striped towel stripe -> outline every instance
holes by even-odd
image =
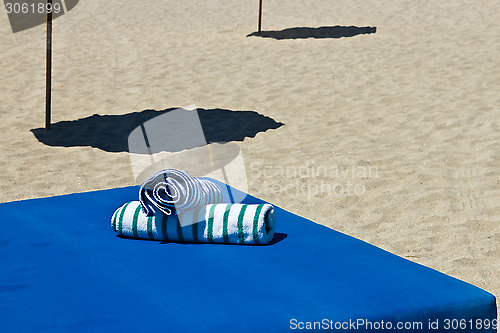
[[[142,183],[139,192],[139,199],[143,212],[148,216],[152,216],[158,213],[169,215],[187,210],[204,206],[208,204],[214,204],[222,202],[223,198],[221,189],[215,184],[208,180],[199,179],[182,170],[172,169],[165,169],[155,174]]]
[[[198,222],[182,227],[180,223],[181,216],[176,214],[170,215],[159,214],[149,217],[141,210],[140,202],[134,201],[126,204],[116,210],[112,217],[111,223],[114,230],[121,236],[143,239],[166,241],[196,243],[254,244],[266,244],[270,242],[274,235],[276,224],[273,205],[268,204],[211,204],[201,208],[191,210],[183,213],[193,220]]]

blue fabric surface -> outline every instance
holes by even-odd
[[[0,235],[0,326],[2,332],[270,332],[299,331],[300,323],[330,321],[340,323],[359,320],[372,321],[421,321],[424,329],[404,332],[452,332],[444,329],[445,319],[471,320],[496,318],[496,308],[494,296],[476,287],[420,265],[413,263],[361,241],[314,223],[276,207],[277,233],[271,246],[250,246],[199,244],[180,244],[118,238],[110,227],[110,218],[116,208],[125,202],[137,199],[138,187],[123,188],[0,204],[0,218],[3,226]],[[439,320],[440,330],[428,330],[428,324]],[[376,331],[362,326],[355,329],[350,326],[352,332]],[[459,332],[493,332],[493,330],[475,330],[475,326]],[[258,199],[247,196],[244,203],[262,203]]]

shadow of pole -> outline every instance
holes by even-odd
[[[283,30],[269,31],[254,32],[246,36],[251,37],[253,36],[265,38],[271,38],[279,40],[288,39],[300,39],[313,38],[320,39],[333,38],[352,37],[363,34],[372,34],[376,32],[376,27],[367,27],[345,26],[326,26],[317,28],[305,27],[300,27],[288,28]]]
[[[63,121],[52,124],[52,131],[47,131],[43,128],[36,128],[30,130],[39,141],[49,146],[66,147],[83,147],[88,146],[111,152],[129,152],[129,145],[128,138],[132,131],[146,122],[171,111],[177,108],[170,108],[161,111],[147,110],[120,115],[99,115],[95,114],[91,116],[72,121]],[[248,137],[255,137],[256,133],[265,132],[270,129],[277,129],[285,124],[253,111],[236,111],[224,109],[197,109],[198,114],[202,129],[207,144],[214,143],[225,143],[235,141],[242,141]],[[181,148],[166,150],[172,152],[181,150]],[[183,147],[182,150],[196,147]]]

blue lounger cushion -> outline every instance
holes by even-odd
[[[275,238],[270,245],[260,246],[167,243],[121,238],[110,227],[109,220],[116,208],[137,198],[138,186],[121,188],[0,204],[0,218],[2,225],[0,236],[0,324],[2,332],[272,332],[298,331],[311,325],[344,325],[345,331],[368,332],[376,330],[362,325],[361,319],[374,325],[390,322],[421,322],[423,327],[405,332],[442,332],[447,319],[456,319],[476,324],[476,320],[496,320],[495,296],[469,284],[394,255],[364,242],[317,224],[275,206],[277,226]],[[247,195],[244,203],[264,203],[258,199]],[[471,326],[466,332],[495,332]],[[439,323],[439,330],[428,329],[429,323]],[[353,329],[353,320],[361,325]]]

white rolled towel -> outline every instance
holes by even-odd
[[[222,191],[216,184],[206,179],[199,179],[182,170],[174,169],[166,169],[156,173],[142,183],[139,192],[139,200],[143,210],[147,216],[152,216],[156,213],[171,215],[177,213],[181,213],[186,210],[202,207],[208,204],[214,204],[221,203],[223,199]]]
[[[132,201],[117,209],[113,215],[111,223],[114,231],[121,236],[143,239],[178,242],[199,243],[253,244],[267,244],[273,239],[276,223],[273,206],[269,204],[212,204],[199,208],[185,211],[178,216],[177,214],[171,215],[158,214],[148,217],[141,209],[139,201]],[[192,221],[192,224],[182,227],[179,220]]]

